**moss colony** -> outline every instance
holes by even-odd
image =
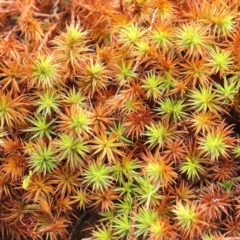
[[[0,223],[1,238],[5,240],[31,239],[36,240],[81,240],[208,240],[233,239],[240,236],[240,126],[240,27],[240,2],[236,0],[124,0],[117,1],[103,0],[1,0],[0,5]]]

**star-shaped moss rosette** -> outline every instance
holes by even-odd
[[[163,240],[167,239],[200,240],[240,237],[239,176],[240,154],[239,131],[240,97],[240,35],[239,0],[181,0],[105,0],[59,1],[11,0],[0,3],[0,186],[0,238],[12,240],[30,239],[41,240],[89,239],[104,240],[138,240],[142,239]]]

